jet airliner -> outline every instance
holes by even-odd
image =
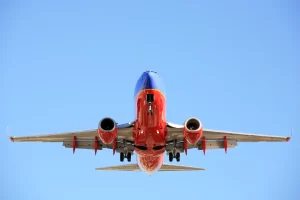
[[[158,171],[180,171],[205,170],[200,168],[178,165],[164,163],[164,155],[167,154],[171,163],[174,159],[179,162],[181,153],[187,154],[188,149],[195,149],[202,150],[205,155],[207,149],[224,149],[227,154],[227,148],[232,148],[236,147],[238,142],[288,142],[290,137],[233,132],[205,129],[199,119],[195,117],[190,117],[182,124],[177,124],[167,121],[166,116],[166,94],[164,85],[158,73],[153,71],[145,71],[139,78],[136,84],[134,92],[135,108],[135,118],[131,123],[118,124],[112,117],[105,117],[100,120],[96,129],[63,133],[47,134],[42,135],[10,137],[11,142],[60,142],[67,148],[72,148],[74,153],[76,149],[89,149],[94,150],[96,156],[97,150],[107,149],[111,149],[113,154],[118,153],[122,163],[125,159],[131,163],[131,156],[135,153],[137,157],[137,163],[99,168],[95,170],[143,171],[151,175]]]

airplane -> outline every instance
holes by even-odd
[[[135,109],[135,119],[130,123],[118,124],[112,117],[105,117],[100,120],[96,129],[80,131],[29,136],[9,136],[11,142],[61,142],[65,148],[72,148],[74,154],[76,148],[94,150],[95,156],[98,150],[111,149],[113,154],[119,153],[121,163],[126,159],[131,163],[131,156],[136,152],[137,163],[100,168],[96,168],[96,170],[142,171],[150,175],[158,171],[196,171],[205,169],[200,168],[178,165],[164,163],[164,154],[167,154],[171,163],[175,157],[178,163],[180,160],[180,155],[184,152],[187,156],[187,150],[194,149],[202,150],[205,156],[206,150],[219,149],[224,149],[227,154],[228,148],[234,148],[241,142],[288,142],[291,137],[281,136],[265,135],[205,129],[199,119],[195,117],[191,117],[185,120],[184,124],[177,124],[167,121],[166,116],[166,93],[164,84],[158,73],[154,71],[149,70],[142,73],[137,82],[134,91]]]

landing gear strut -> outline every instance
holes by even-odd
[[[154,101],[154,95],[152,94],[147,94],[146,96],[146,100],[148,104],[148,116],[149,114],[152,115],[153,114],[152,105],[152,104]]]
[[[152,115],[153,113],[152,106],[150,102],[149,104],[148,111],[148,116],[149,114]]]

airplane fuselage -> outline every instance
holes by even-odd
[[[137,155],[137,160],[139,165],[142,170],[148,173],[153,173],[157,171],[163,164],[165,148],[167,136],[167,130],[166,123],[167,125],[166,114],[166,99],[164,86],[162,82],[157,73],[150,71],[145,71],[142,75],[137,82],[134,93],[135,99],[135,120],[133,132],[133,135],[135,147],[135,151]]]

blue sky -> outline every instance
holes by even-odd
[[[52,1],[1,1],[0,6],[0,83],[1,87],[0,138],[1,160],[0,199],[6,200],[23,199],[101,199],[105,198],[158,199],[252,199],[299,199],[300,138],[299,134],[300,102],[299,90],[300,82],[300,48],[298,4],[294,1],[186,1]],[[119,164],[119,156],[108,150],[100,151],[95,158],[93,151],[79,150],[73,155],[71,149],[66,149],[59,143],[9,143],[5,127],[9,124],[9,134],[18,136],[81,130],[95,128],[102,117],[110,116],[120,123],[132,121],[134,116],[133,93],[136,81],[143,71],[149,69],[159,71],[167,88],[167,120],[178,124],[192,116],[200,118],[205,128],[279,135],[290,135],[291,126],[295,132],[290,143],[240,143],[236,149],[229,149],[227,156],[222,150],[208,151],[205,157],[202,151],[192,150],[181,158],[181,164],[207,168],[202,172],[170,173],[157,173],[150,177],[143,173],[99,172],[93,168]]]

